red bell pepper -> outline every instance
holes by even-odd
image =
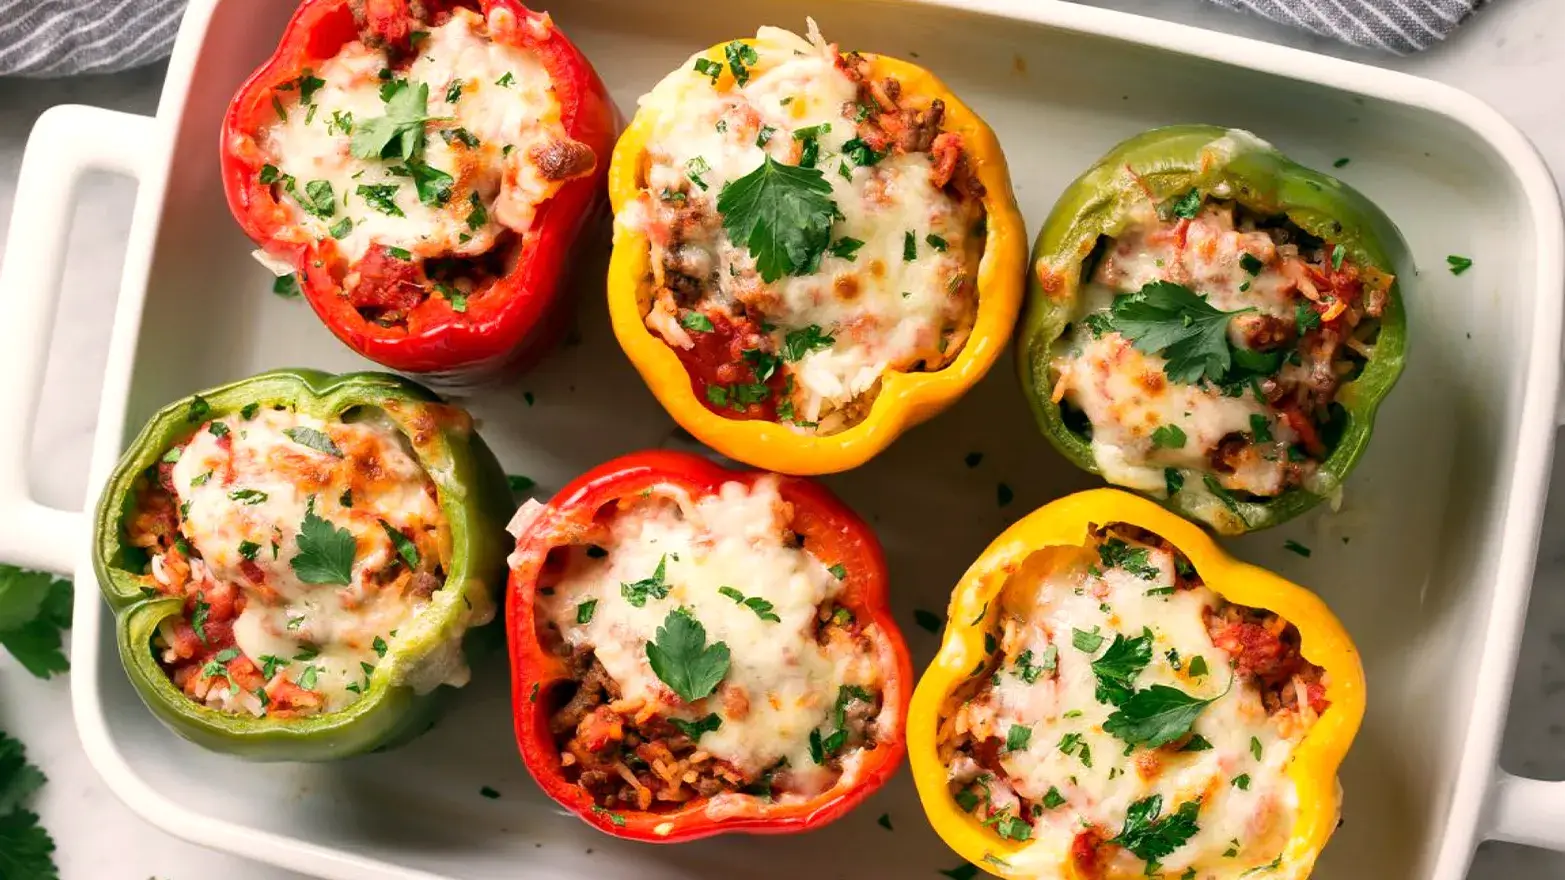
[[[562,284],[574,242],[604,208],[604,182],[617,124],[616,110],[595,70],[545,13],[532,12],[516,0],[419,0],[419,18],[409,9],[410,0],[304,0],[287,26],[277,51],[243,85],[228,107],[222,131],[221,170],[228,203],[241,228],[270,256],[297,268],[301,290],[325,325],[354,351],[382,365],[446,385],[470,384],[530,365],[562,336],[571,312]],[[419,263],[399,262],[393,249],[375,244],[350,268],[331,237],[309,235],[293,222],[292,208],[283,203],[275,168],[265,176],[262,169],[275,162],[265,147],[266,132],[300,82],[355,39],[388,52],[394,59],[412,57],[420,29],[438,23],[457,6],[482,13],[490,39],[534,53],[552,80],[565,136],[590,149],[596,162],[589,172],[577,167],[554,194],[538,205],[532,226],[519,237],[506,230],[491,250],[496,268],[462,303],[440,294]],[[366,316],[349,296],[343,279],[351,271],[382,276],[387,299],[397,299],[397,321],[378,321]],[[439,96],[430,96],[431,116],[438,115]],[[458,173],[456,198],[465,184]]]
[[[870,527],[819,483],[805,478],[773,475],[762,471],[730,471],[694,454],[651,450],[614,459],[579,477],[524,522],[511,563],[507,602],[515,729],[523,762],[546,793],[593,826],[616,837],[649,842],[681,842],[728,832],[769,834],[807,831],[831,822],[853,809],[893,775],[905,754],[905,720],[913,679],[909,654],[888,605],[887,573],[882,550]],[[872,747],[865,746],[855,771],[844,770],[831,787],[812,798],[778,803],[761,795],[722,793],[720,808],[707,796],[644,811],[606,809],[571,779],[549,722],[575,685],[564,657],[541,642],[536,622],[536,597],[552,563],[551,552],[567,546],[601,543],[607,538],[606,521],[618,501],[638,498],[653,487],[674,487],[697,500],[713,495],[727,482],[750,486],[769,476],[779,480],[779,495],[792,506],[791,530],[802,536],[805,550],[843,577],[837,607],[851,612],[854,631],[868,637],[883,675],[881,686],[882,711]]]

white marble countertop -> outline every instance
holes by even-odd
[[[0,728],[20,738],[51,779],[36,805],[59,847],[58,862],[66,880],[206,880],[274,880],[295,875],[196,847],[153,829],[112,796],[88,764],[71,723],[67,677],[38,682],[0,651]],[[1494,0],[1446,44],[1414,58],[1392,58],[1359,51],[1191,0],[1096,0],[1101,5],[1313,49],[1433,78],[1462,88],[1491,103],[1533,139],[1559,181],[1565,181],[1565,120],[1557,88],[1565,77],[1565,3],[1558,0]],[[99,386],[108,312],[97,305],[111,296],[117,283],[134,188],[126,181],[106,178],[89,180],[80,193],[62,312],[74,316],[56,329],[43,410],[34,431],[34,487],[41,500],[64,507],[80,506],[96,407],[96,397],[82,395]],[[1557,453],[1535,589],[1502,751],[1505,768],[1537,778],[1565,779],[1565,466]],[[40,111],[57,103],[86,103],[146,114],[154,110],[162,76],[161,67],[113,76],[46,82],[0,79],[0,231],[9,223],[16,174],[27,132]],[[1485,843],[1469,876],[1475,880],[1510,878],[1565,878],[1565,855]]]

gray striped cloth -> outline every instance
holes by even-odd
[[[83,73],[107,73],[144,65],[168,56],[186,0],[0,0],[0,75],[52,77]],[[1401,54],[1422,50],[1443,39],[1487,0],[1210,0],[1225,7],[1247,11],[1358,46]],[[283,2],[279,0],[252,0],[256,2]]]

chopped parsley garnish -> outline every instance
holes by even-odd
[[[1183,448],[1187,442],[1187,434],[1177,425],[1167,424],[1159,427],[1152,432],[1151,440],[1154,447],[1177,449]]]
[[[1033,730],[1030,726],[1018,724],[1012,724],[1007,732],[1006,741],[1006,751],[1017,751],[1026,749],[1030,742]]]
[[[709,189],[709,185],[703,180],[702,175],[711,171],[709,163],[702,157],[696,156],[685,163],[686,176],[702,190],[705,191]]]
[[[903,253],[903,258],[905,262],[911,262],[917,260],[917,248],[915,234],[911,231],[907,231],[904,236]]]
[[[693,69],[697,72],[708,77],[711,83],[715,85],[723,70],[723,64],[706,58],[698,58],[694,60]]]
[[[667,555],[663,555],[651,577],[635,582],[621,582],[621,595],[634,607],[644,607],[649,598],[661,600],[667,597],[670,588],[665,579]]]
[[[1291,539],[1284,540],[1284,548],[1304,558],[1309,558],[1312,554],[1311,549],[1304,545]]]
[[[1249,417],[1251,431],[1255,441],[1259,443],[1271,442],[1273,438],[1270,425],[1270,419],[1265,415],[1258,413],[1252,413]]]
[[[764,282],[771,283],[788,274],[800,275],[814,273],[829,243],[832,224],[840,214],[831,196],[831,187],[820,170],[780,164],[767,155],[756,170],[724,186],[717,199],[717,206],[730,240],[745,247],[753,258]]]
[[[1109,842],[1121,846],[1150,865],[1166,857],[1190,840],[1199,830],[1196,820],[1201,804],[1199,799],[1190,800],[1180,805],[1174,813],[1160,818],[1163,803],[1161,795],[1153,795],[1133,803],[1127,808],[1125,823],[1120,833]]]
[[[1078,757],[1084,766],[1090,769],[1093,765],[1089,744],[1083,740],[1081,733],[1073,733],[1064,734],[1057,745],[1058,750],[1065,755]]]
[[[442,282],[436,282],[434,286],[443,299],[449,303],[453,311],[457,313],[465,313],[468,308],[468,294],[456,288]]]
[[[426,122],[432,117],[427,116],[428,85],[420,83],[416,88],[406,81],[396,80],[382,86],[382,98],[386,105],[386,115],[366,120],[357,125],[350,142],[350,151],[353,156],[363,159],[385,159],[398,158],[406,161],[420,154],[424,146]]]
[[[785,336],[783,348],[783,358],[791,363],[800,360],[809,352],[830,348],[836,340],[831,334],[824,333],[820,327],[813,324],[799,330],[788,331]]]
[[[345,237],[351,233],[354,224],[352,218],[344,216],[329,228],[328,232],[331,237],[339,240]]]
[[[1250,742],[1250,749],[1252,756],[1258,761],[1262,761],[1263,753],[1262,745],[1257,737],[1252,736]]]
[[[833,256],[850,261],[855,260],[856,253],[866,242],[850,237],[844,237],[838,239],[831,244],[827,251]]]
[[[228,495],[229,499],[248,506],[251,506],[265,502],[268,497],[267,493],[251,489],[232,490]]]
[[[1199,213],[1203,200],[1199,190],[1194,188],[1174,202],[1170,210],[1173,215],[1185,219],[1192,219]]]
[[[301,673],[297,683],[300,688],[307,690],[312,690],[316,687],[318,675],[318,670],[316,666],[312,665],[308,665]]]
[[[1041,801],[1046,809],[1054,809],[1066,803],[1066,799],[1061,794],[1056,787],[1051,786]]]
[[[335,444],[327,434],[314,428],[306,427],[289,427],[282,431],[291,441],[336,458],[341,458],[345,455]]]
[[[1119,538],[1109,538],[1098,546],[1099,558],[1104,567],[1122,569],[1144,580],[1156,580],[1162,571],[1150,561],[1150,551],[1144,547],[1133,547]]]
[[[508,474],[507,479],[510,490],[514,494],[520,494],[528,492],[536,486],[536,481],[531,478],[522,475]]]
[[[998,507],[1004,507],[1011,503],[1014,499],[1014,492],[1008,484],[1001,482],[996,485],[996,498]]]
[[[293,299],[302,296],[302,294],[296,273],[291,273],[275,279],[272,286],[272,292],[279,297],[286,299]]]
[[[1330,261],[1333,269],[1337,271],[1341,269],[1347,254],[1346,249],[1342,244],[1334,244],[1330,254]]]
[[[924,609],[914,609],[913,614],[916,623],[923,629],[933,634],[938,634],[943,626],[941,618],[935,614]]]
[[[1164,472],[1165,482],[1165,486],[1168,497],[1172,498],[1179,493],[1183,486],[1184,482],[1184,476],[1178,469],[1172,468],[1165,468]]]
[[[1210,750],[1214,747],[1209,741],[1199,734],[1195,734],[1190,737],[1188,742],[1178,750],[1184,752],[1193,752]]]
[[[747,597],[740,591],[733,587],[724,585],[718,588],[719,593],[748,608],[756,614],[761,620],[771,622],[780,622],[781,618],[775,613],[773,603],[759,597]]]
[[[382,518],[378,522],[392,544],[398,555],[408,568],[416,570],[419,566],[421,561],[421,554],[415,543],[400,531]]]
[[[860,138],[855,137],[844,143],[842,151],[856,166],[867,167],[875,165],[885,157],[886,153],[878,152]]]
[[[400,186],[396,184],[359,184],[356,188],[355,193],[374,209],[389,216],[402,217],[406,215],[395,201],[395,195]]]
[[[511,86],[514,82],[514,77],[512,73],[508,71],[495,81],[495,84],[503,88]]]
[[[1188,666],[1188,672],[1191,677],[1200,677],[1208,674],[1208,668],[1204,657],[1200,655],[1196,655],[1190,659]]]
[[[983,453],[974,451],[969,453],[964,456],[964,464],[969,468],[975,468],[980,464],[983,458]]]
[[[382,637],[377,635],[372,641],[372,648],[378,657],[385,658],[389,647],[387,643]]]
[[[840,580],[845,579],[847,575],[846,567],[839,563],[829,567],[828,570],[833,576]]]
[[[675,718],[668,718],[669,722],[686,736],[693,741],[698,741],[703,733],[715,731],[721,728],[721,719],[716,713],[711,713],[693,722]]]
[[[1242,774],[1232,779],[1232,785],[1242,790],[1249,790],[1251,779],[1248,774]]]
[[[759,58],[755,49],[746,43],[738,41],[733,41],[724,46],[724,52],[730,72],[733,74],[737,85],[744,86],[749,78],[749,67],[759,63]]]
[[[705,628],[688,609],[680,608],[669,612],[655,634],[655,642],[645,642],[645,649],[651,669],[671,690],[687,703],[701,699],[711,694],[729,670],[730,654],[728,646],[722,642],[707,645]]]
[[[265,679],[269,680],[273,678],[279,668],[286,668],[289,663],[287,659],[273,655],[265,654],[259,657],[261,664],[261,673]]]
[[[391,246],[385,246],[385,251],[391,256],[404,261],[411,261],[412,257],[411,253],[407,250],[403,248]]]
[[[689,311],[680,317],[680,324],[687,329],[698,332],[714,332],[714,327],[710,319],[702,313],[694,311]]]
[[[210,610],[210,604],[199,594],[195,601],[191,618],[191,626],[203,645],[209,644],[205,629]]]
[[[242,558],[253,562],[257,557],[261,548],[258,543],[246,540],[241,542],[238,546],[238,553]]]
[[[421,203],[427,206],[437,207],[446,203],[449,199],[455,182],[452,176],[421,161],[411,159],[406,162],[405,166],[413,180],[418,197]]]
[[[1095,629],[1090,632],[1072,628],[1072,644],[1078,650],[1088,653],[1095,653],[1106,639]]]
[[[592,810],[594,814],[604,816],[613,824],[617,827],[624,827],[626,824],[626,819],[620,814],[611,811],[597,805],[593,805]]]
[[[445,101],[449,103],[456,103],[462,98],[464,82],[458,78],[452,80],[449,84],[445,94]]]
[[[215,473],[209,470],[191,479],[191,487],[199,487],[205,485]],[[187,511],[182,507],[181,515],[184,516],[188,515]],[[190,502],[184,502],[187,504]]]
[[[1346,157],[1335,159],[1332,164],[1334,168],[1342,168],[1349,164],[1351,160]]]
[[[767,126],[762,126],[758,131],[755,143],[756,147],[763,148],[769,143],[776,131],[775,127]]]
[[[889,831],[894,831],[889,813],[883,813],[877,820],[877,824],[881,827]]]
[[[598,603],[598,599],[589,599],[578,604],[576,608],[576,622],[583,625],[590,623],[594,616],[596,607]]]
[[[819,155],[819,137],[832,129],[829,123],[822,123],[817,125],[799,129],[794,132],[792,136],[794,140],[801,142],[801,153],[798,165],[805,168],[815,168]]]
[[[1455,255],[1449,255],[1445,258],[1449,269],[1452,275],[1460,275],[1472,267],[1473,263],[1472,259],[1463,256]]]
[[[1258,274],[1263,269],[1265,264],[1259,258],[1248,252],[1246,252],[1241,255],[1239,262],[1242,269],[1249,275],[1254,276]]]
[[[1301,301],[1296,306],[1296,322],[1300,335],[1320,326],[1321,322],[1320,314],[1306,301]]]
[[[305,583],[347,585],[351,583],[356,544],[353,534],[345,528],[339,528],[315,514],[313,497],[309,503],[296,539],[298,554],[289,562],[298,579]]]

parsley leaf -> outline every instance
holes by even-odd
[[[1135,679],[1150,662],[1153,638],[1150,629],[1144,629],[1142,635],[1127,640],[1123,634],[1116,633],[1114,640],[1102,656],[1092,661],[1091,668],[1097,680],[1095,698],[1102,703],[1121,706],[1132,697]]]
[[[753,611],[762,621],[780,622],[781,618],[775,613],[773,603],[759,597],[745,597],[742,592],[732,586],[720,586],[717,592],[731,599],[737,604],[741,604]]]
[[[703,313],[691,310],[681,316],[680,323],[684,328],[697,332],[714,332],[714,326],[709,317]]]
[[[675,718],[668,718],[669,722],[686,736],[693,741],[698,741],[703,733],[718,730],[721,726],[721,719],[715,712],[693,722]]]
[[[399,187],[395,184],[377,184],[373,185],[359,184],[354,191],[368,204],[380,212],[390,216],[401,217],[406,216],[395,201],[395,195]]]
[[[420,202],[425,205],[435,207],[445,204],[449,200],[454,181],[452,176],[421,161],[411,159],[406,162],[406,167],[413,180]]]
[[[394,527],[382,518],[378,522],[395,549],[398,555],[409,568],[415,570],[419,567],[421,560],[421,555],[415,543],[404,535],[402,531]]]
[[[358,124],[351,138],[350,151],[353,156],[363,159],[399,158],[405,161],[414,158],[422,152],[425,138],[425,123],[433,117],[427,116],[428,84],[420,84],[415,88],[407,81],[398,81],[383,88],[382,95],[386,105],[386,115],[366,120]]]
[[[707,646],[705,628],[688,609],[681,608],[669,612],[661,626],[657,629],[654,642],[645,642],[645,649],[652,670],[675,694],[688,703],[709,696],[729,670],[730,654],[728,646],[721,641]]]
[[[1186,735],[1203,709],[1217,698],[1201,699],[1165,685],[1154,685],[1131,695],[1103,722],[1103,730],[1131,745],[1142,745],[1148,748],[1156,748],[1179,739]]]
[[[649,598],[660,599],[666,598],[670,588],[665,579],[667,555],[663,555],[660,560],[652,576],[639,581],[628,583],[621,582],[621,595],[634,607],[644,607]]]
[[[1174,202],[1170,210],[1174,216],[1186,219],[1193,219],[1199,212],[1203,202],[1201,194],[1198,189],[1193,188]]]
[[[1473,263],[1472,259],[1463,256],[1455,255],[1448,255],[1446,259],[1449,270],[1452,275],[1460,275],[1472,267]]]
[[[1159,427],[1152,432],[1150,440],[1155,448],[1181,449],[1187,444],[1187,435],[1178,425],[1167,424]]]
[[[1203,378],[1218,382],[1228,371],[1232,362],[1227,329],[1232,316],[1254,310],[1249,308],[1231,312],[1223,311],[1209,305],[1206,298],[1179,284],[1157,281],[1144,285],[1138,293],[1117,296],[1111,308],[1114,327],[1144,353],[1166,357],[1165,373],[1175,382],[1193,383]]]
[[[1182,803],[1173,814],[1159,818],[1162,808],[1162,795],[1153,795],[1133,803],[1127,808],[1125,823],[1119,835],[1109,841],[1128,850],[1137,857],[1148,863],[1157,862],[1185,844],[1199,829],[1196,819],[1201,803],[1198,799]]]
[[[337,458],[345,456],[326,433],[307,427],[291,427],[283,430],[284,434],[296,443]]]
[[[284,299],[293,299],[301,297],[302,293],[296,272],[275,278],[272,287],[272,293]]]
[[[1029,725],[1012,724],[1007,732],[1006,743],[1006,752],[1025,750],[1030,742],[1033,731]]]
[[[46,781],[44,775],[26,760],[24,749],[17,740],[0,732],[0,876],[34,878],[38,880],[58,880],[59,874],[50,854],[56,849],[52,839],[38,823],[37,815],[21,807]]]
[[[815,272],[829,243],[831,226],[840,213],[831,196],[831,187],[820,170],[779,164],[767,154],[757,170],[724,185],[716,203],[730,240],[747,248],[763,280],[770,283],[788,274],[802,275]]]
[[[798,361],[810,352],[830,348],[835,342],[834,336],[823,332],[819,326],[813,324],[799,330],[788,331],[785,336],[783,351],[785,360],[792,362]]]
[[[1110,538],[1098,547],[1099,558],[1104,568],[1119,568],[1144,580],[1156,580],[1160,574],[1160,569],[1151,562],[1148,549],[1144,547],[1132,547],[1122,539]]]
[[[289,563],[301,582],[312,584],[328,584],[347,585],[351,583],[353,562],[355,557],[356,543],[351,532],[344,528],[339,529],[316,514],[312,497],[296,539],[298,553]]]
[[[576,624],[583,625],[590,623],[594,616],[596,607],[598,603],[598,599],[589,599],[579,603],[576,608]]]
[[[1102,644],[1105,638],[1095,629],[1090,632],[1073,628],[1072,633],[1072,644],[1078,650],[1088,653],[1094,653]]]
[[[0,564],[0,643],[34,676],[47,679],[54,673],[68,671],[69,665],[63,653],[61,631],[71,626],[72,582],[49,575]]]
[[[733,41],[724,46],[724,53],[730,70],[734,76],[737,85],[744,86],[749,78],[748,66],[753,66],[759,62],[758,52],[750,45],[740,41]]]

